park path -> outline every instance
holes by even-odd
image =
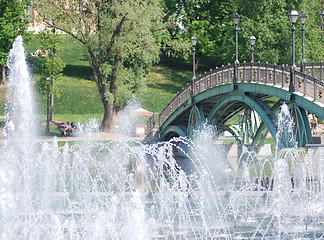
[[[99,133],[93,133],[86,136],[69,136],[63,137],[59,136],[53,137],[55,136],[40,136],[36,138],[42,141],[50,142],[55,140],[55,138],[59,141],[63,141],[67,142],[72,141],[93,140],[106,141],[113,141],[111,140],[120,141],[141,141],[145,138],[143,137],[133,137],[115,133],[97,132]],[[2,131],[0,131],[0,143],[4,141],[6,139],[5,138]]]

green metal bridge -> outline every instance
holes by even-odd
[[[163,140],[168,140],[176,136],[191,136],[194,129],[206,122],[216,126],[219,132],[228,131],[241,143],[250,145],[257,150],[262,144],[269,131],[271,135],[276,140],[277,126],[277,115],[283,102],[287,103],[295,122],[295,129],[298,145],[303,146],[312,142],[312,136],[307,112],[313,113],[319,117],[324,119],[324,61],[319,63],[307,63],[305,74],[291,67],[265,63],[241,63],[237,65],[229,65],[221,67],[206,73],[184,87],[169,103],[159,115],[159,122],[158,139]],[[156,120],[154,115],[148,123],[147,128],[148,136],[152,135]],[[235,115],[241,116],[239,127],[229,124]]]

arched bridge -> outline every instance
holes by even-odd
[[[206,122],[215,125],[220,132],[229,131],[239,142],[252,144],[253,147],[258,148],[268,132],[276,140],[277,126],[277,115],[283,102],[288,104],[295,122],[295,127],[297,142],[301,146],[312,142],[312,136],[307,116],[307,112],[313,113],[319,117],[324,119],[324,62],[307,64],[305,73],[300,72],[295,68],[264,63],[241,63],[237,65],[224,66],[204,74],[182,89],[170,102],[159,115],[159,138],[164,141],[176,136],[191,136],[193,129]],[[239,127],[232,126],[233,118],[240,122]],[[148,128],[153,128],[152,118]]]

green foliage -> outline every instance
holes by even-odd
[[[40,43],[43,54],[46,54],[42,57],[38,57],[40,66],[39,67],[39,72],[41,75],[40,81],[38,82],[41,92],[47,92],[47,87],[44,79],[50,76],[51,80],[51,88],[50,92],[58,97],[59,97],[60,89],[56,87],[54,88],[55,83],[58,79],[65,66],[65,64],[59,56],[58,53],[61,49],[58,45],[61,43],[61,39],[55,31],[51,30],[43,30],[39,35]]]
[[[254,0],[248,1],[240,0],[238,3],[241,15],[240,30],[240,47],[241,60],[250,61],[250,50],[248,38],[252,35],[256,36],[257,40],[255,47],[255,58],[257,61],[284,64],[291,64],[291,30],[292,26],[289,20],[289,14],[291,10],[296,9],[300,13],[304,12],[308,17],[305,25],[306,29],[306,42],[305,46],[306,52],[306,60],[311,61],[318,61],[323,58],[323,42],[320,38],[318,23],[319,23],[319,10],[321,7],[321,0],[296,1],[292,0]],[[295,47],[296,59],[296,63],[301,62],[301,25],[299,19],[296,25],[295,37],[296,41]]]
[[[0,0],[0,65],[6,65],[6,63],[9,51],[10,50],[15,39],[19,34],[23,34],[27,28],[28,19],[27,16],[27,8],[30,1],[22,0]]]
[[[108,118],[113,118],[116,107],[124,105],[125,101],[133,96],[145,84],[143,75],[158,58],[160,44],[159,37],[163,32],[164,28],[162,20],[163,16],[162,6],[160,0],[102,1],[93,0],[89,1],[79,0],[67,1],[45,0],[34,0],[33,5],[42,18],[49,26],[64,32],[81,42],[83,46],[87,49],[89,61],[93,71],[95,81],[103,104],[105,108],[105,117],[102,123],[104,131],[110,129],[110,122]]]
[[[317,62],[324,59],[324,38],[323,29],[322,32],[319,26],[321,25],[319,15],[322,8],[323,10],[323,1],[317,0],[302,0],[300,6],[300,12],[304,12],[307,16],[307,20],[305,26],[306,30],[305,35],[305,48],[306,62]]]
[[[197,47],[198,60],[207,56],[211,56],[215,62],[214,65],[220,65],[229,62],[234,55],[234,49],[227,47],[235,42],[232,33],[233,26],[231,18],[236,8],[233,0],[228,0],[214,1],[204,0],[184,1],[180,0],[170,1],[166,0],[167,13],[170,15],[175,15],[177,23],[174,28],[170,29],[170,33],[173,39],[178,39],[188,43],[190,46],[190,38],[194,35],[198,38]]]
[[[191,36],[195,35],[198,39],[197,46],[198,61],[207,57],[211,58],[216,66],[233,62],[235,57],[235,28],[232,17],[235,12],[238,12],[240,16],[239,31],[239,62],[251,60],[249,41],[251,35],[256,36],[257,40],[255,47],[255,61],[283,64],[291,64],[291,25],[288,14],[291,10],[296,9],[299,13],[303,12],[308,16],[306,24],[306,61],[318,61],[323,58],[324,53],[323,42],[324,34],[320,34],[319,21],[319,13],[322,8],[322,4],[321,0],[301,0],[297,1],[293,0],[222,0],[218,1],[200,0],[187,1],[179,0],[165,0],[166,10],[167,14],[171,16],[176,16],[176,20],[179,24],[170,30],[171,39],[180,40],[186,42],[190,41]],[[296,61],[298,64],[301,60],[301,25],[299,21],[296,25]],[[183,57],[182,53],[179,57]]]

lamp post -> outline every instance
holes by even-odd
[[[45,81],[47,88],[47,114],[46,129],[46,133],[47,135],[50,131],[49,120],[49,104],[50,104],[49,100],[50,90],[49,92],[50,87],[49,89],[51,82],[51,78],[49,77],[48,76],[45,80]]]
[[[196,50],[195,47],[197,42],[197,38],[194,36],[192,36],[191,41],[192,46],[193,62],[193,70],[192,85],[192,96],[194,96],[195,88],[195,78],[196,80],[195,73],[196,68],[195,63],[195,54]]]
[[[301,69],[300,67],[301,71],[301,72],[305,72],[305,62],[306,64],[305,57],[304,41],[305,37],[305,29],[304,25],[306,22],[307,17],[306,14],[302,13],[301,13],[299,17],[300,17],[300,21],[302,25],[302,30],[301,28],[302,32],[302,56]]]
[[[251,48],[251,63],[255,62],[254,61],[254,46],[256,41],[256,37],[252,35],[249,40]]]
[[[236,56],[235,60],[235,63],[239,63],[238,56],[238,26],[240,19],[240,17],[238,13],[235,13],[232,18],[233,18],[233,19],[235,26],[235,47],[236,45],[235,52]]]
[[[297,21],[299,15],[297,11],[296,10],[292,10],[289,15],[290,19],[290,21],[292,24],[292,66],[295,70],[296,69],[295,58],[295,24]]]
[[[235,13],[232,18],[235,25],[235,54],[234,71],[234,83],[238,82],[237,81],[238,71],[238,67],[237,65],[239,64],[238,55],[238,26],[240,19],[240,17],[238,13]]]

